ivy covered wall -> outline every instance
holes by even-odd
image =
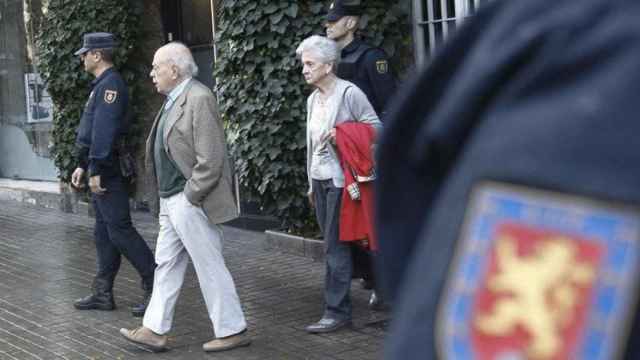
[[[305,168],[305,101],[311,90],[304,82],[295,50],[300,41],[311,35],[324,33],[323,23],[327,2],[307,0],[215,0],[217,61],[214,74],[221,113],[227,126],[227,133],[244,199],[259,204],[263,212],[277,216],[287,229],[296,231],[312,229],[315,225],[305,194],[307,187]],[[81,34],[92,31],[109,31],[117,34],[121,44],[116,55],[116,64],[130,86],[132,102],[138,116],[131,137],[137,145],[139,163],[141,167],[142,143],[161,100],[148,78],[153,51],[163,43],[163,31],[160,21],[160,0],[96,0],[92,1],[50,0],[38,42],[41,59],[41,70],[48,83],[56,107],[54,123],[54,158],[63,181],[67,181],[76,164],[72,156],[77,124],[87,96],[91,76],[85,73],[79,60],[73,54],[80,44]],[[403,72],[411,62],[411,32],[408,0],[403,0],[392,5],[382,0],[366,1],[367,14],[363,17],[361,33],[369,42],[381,47],[392,56],[392,64],[397,72]],[[139,184],[154,180],[141,176]]]
[[[306,199],[307,183],[305,169],[306,154],[305,131],[305,111],[306,98],[311,90],[303,81],[300,63],[295,56],[295,48],[305,38],[313,34],[324,34],[322,25],[327,4],[321,1],[253,0],[221,0],[218,5],[219,17],[216,41],[218,52],[215,74],[221,112],[228,126],[228,134],[244,197],[259,204],[264,212],[276,215],[288,230],[299,231],[316,226]],[[366,4],[367,13],[363,18],[361,34],[371,43],[381,47],[391,56],[397,72],[407,65],[411,46],[408,1],[397,2],[393,5],[384,0],[368,0]]]
[[[75,140],[75,132],[85,103],[89,94],[89,84],[94,77],[85,72],[80,59],[72,54],[82,45],[82,34],[89,32],[113,32],[120,43],[115,54],[115,64],[129,86],[131,107],[135,115],[130,129],[129,140],[137,155],[139,174],[143,174],[142,159],[143,140],[149,129],[155,112],[162,100],[156,93],[148,76],[150,65],[154,51],[163,44],[164,39],[160,15],[160,0],[100,0],[86,1],[64,0],[49,0],[37,39],[41,75],[45,78],[55,107],[53,125],[53,144],[52,153],[61,181],[68,182],[71,174],[77,164],[73,155]],[[138,183],[136,198],[143,201],[146,177],[140,176]]]
[[[162,44],[162,29],[159,20],[159,1],[111,0],[78,1],[72,0],[49,0],[37,41],[39,51],[41,75],[46,79],[49,92],[55,105],[53,137],[54,143],[52,151],[56,165],[60,171],[60,179],[66,183],[77,164],[73,155],[76,128],[89,93],[89,84],[94,77],[84,71],[81,61],[73,54],[82,45],[82,34],[89,32],[113,32],[120,43],[115,53],[115,65],[129,86],[131,107],[135,114],[130,133],[129,140],[135,148],[139,149],[150,117],[148,112],[155,92],[148,77],[153,50]]]

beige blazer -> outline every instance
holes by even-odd
[[[186,198],[194,205],[201,206],[211,222],[217,224],[229,221],[237,217],[238,213],[232,185],[232,170],[227,150],[226,140],[222,121],[218,115],[215,97],[211,90],[195,79],[191,79],[184,90],[169,111],[163,135],[165,150],[174,161],[181,172],[187,180],[184,191]],[[151,178],[152,201],[150,205],[154,214],[158,215],[158,186],[153,152],[158,123],[161,112],[156,115],[149,137],[146,142],[145,164]]]

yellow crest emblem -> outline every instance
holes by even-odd
[[[637,274],[638,258],[640,251],[637,240],[640,229],[640,213],[620,204],[515,185],[487,182],[474,186],[465,217],[465,224],[458,241],[454,265],[450,270],[437,321],[438,359],[508,359],[553,360],[563,359],[604,360],[617,358],[630,338],[629,326],[634,319],[638,289],[633,274]],[[602,331],[602,324],[617,324]]]
[[[114,103],[117,98],[118,92],[113,90],[106,90],[105,93],[104,97],[104,101],[109,104],[110,104]]]
[[[378,60],[380,61],[376,61],[376,69],[379,74],[385,74],[387,73],[389,69],[388,62],[387,60]]]

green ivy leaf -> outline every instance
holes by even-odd
[[[271,3],[262,9],[265,14],[271,14],[279,10],[279,7],[274,3]]]

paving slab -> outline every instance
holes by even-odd
[[[312,259],[263,248],[265,234],[225,226],[224,253],[227,265],[233,275],[253,339],[252,346],[216,354],[204,354],[201,349],[202,344],[214,336],[194,271],[190,264],[176,310],[173,329],[170,334],[168,352],[153,354],[122,339],[117,330],[122,327],[137,327],[142,321],[130,316],[129,307],[142,297],[138,276],[127,261],[123,261],[114,289],[118,309],[108,312],[75,310],[72,305],[74,300],[87,294],[95,269],[95,249],[93,241],[93,219],[86,215],[69,213],[0,199],[0,360],[61,359],[229,359],[380,359],[385,328],[375,324],[384,324],[389,314],[369,311],[366,307],[368,293],[354,284],[352,291],[354,307],[354,326],[331,334],[319,335],[306,334],[302,329],[321,316],[324,263]],[[153,250],[158,230],[157,221],[147,213],[134,212],[134,223]]]

